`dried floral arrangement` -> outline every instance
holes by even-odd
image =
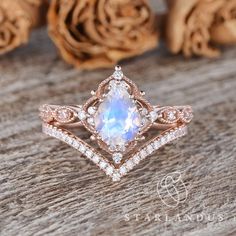
[[[0,3],[0,55],[10,51],[28,42],[30,33],[32,29],[42,24],[45,20],[45,9],[47,4],[46,0],[1,0]]]
[[[167,10],[165,17],[156,16],[152,10],[148,0],[70,0],[10,0],[0,0],[0,55],[10,51],[28,42],[31,30],[43,23],[47,14],[48,20],[48,31],[51,38],[57,47],[63,59],[70,64],[82,69],[90,69],[110,67],[123,59],[135,56],[157,47],[160,37],[165,41],[168,48],[173,54],[181,53],[186,57],[199,56],[203,56],[211,58],[218,57],[221,52],[221,45],[231,45],[236,44],[236,0],[166,0]]]
[[[236,0],[167,0],[168,8],[168,15],[166,25],[166,39],[169,50],[175,54],[181,52],[187,57],[190,57],[194,55],[210,57],[218,57],[220,53],[219,45],[236,44]]]
[[[52,0],[48,15],[49,34],[59,49],[62,56],[66,61],[78,67],[88,69],[100,67],[109,67],[115,64],[121,59],[141,54],[146,51],[156,47],[158,39],[154,21],[155,17],[150,8],[146,0],[105,0],[86,0],[82,1],[78,0],[73,1],[61,0]]]

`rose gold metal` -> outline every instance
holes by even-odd
[[[92,150],[93,153],[101,156],[101,154],[78,137],[71,133],[70,129],[79,128],[84,128],[91,133],[91,140],[96,141],[100,148],[107,152],[109,154],[113,155],[118,151],[111,150],[107,145],[100,137],[94,126],[91,124],[92,120],[91,119],[89,124],[89,119],[94,117],[88,112],[89,110],[96,112],[96,109],[103,99],[109,89],[110,82],[115,81],[114,83],[124,82],[126,85],[130,95],[135,102],[139,110],[147,112],[145,123],[139,132],[135,140],[131,141],[123,152],[123,155],[129,154],[130,158],[127,159],[118,164],[113,165],[109,160],[103,157],[102,159],[108,163],[117,171],[130,159],[132,158],[144,149],[150,146],[151,150],[151,143],[163,137],[169,132],[169,135],[177,129],[185,129],[186,125],[192,120],[192,110],[190,106],[152,106],[144,97],[144,92],[140,91],[137,87],[131,80],[124,76],[119,82],[112,75],[99,84],[97,91],[92,91],[92,97],[83,105],[67,105],[65,106],[44,104],[39,109],[44,129],[54,129],[62,135],[68,135]],[[137,144],[143,140],[148,132],[152,128],[161,132],[160,134],[148,141],[143,145],[137,149]],[[150,118],[152,113],[154,114],[154,118]],[[44,132],[50,135],[50,132]]]

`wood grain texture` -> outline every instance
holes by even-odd
[[[125,73],[137,83],[142,90],[146,91],[148,101],[164,105],[190,104],[194,107],[195,117],[190,126],[188,136],[163,148],[140,164],[118,183],[114,183],[92,164],[71,148],[57,140],[42,134],[37,110],[39,105],[45,103],[67,104],[72,103],[83,103],[89,96],[90,90],[95,89],[99,83],[110,74],[112,70],[99,70],[91,72],[82,72],[71,68],[59,58],[54,47],[46,35],[45,30],[39,30],[34,34],[30,44],[0,59],[0,205],[0,236],[24,235],[124,235],[185,235],[189,236],[206,235],[236,235],[236,110],[236,49],[226,49],[220,59],[216,60],[199,59],[185,60],[180,56],[171,56],[162,48],[137,58],[122,63]],[[186,201],[173,208],[166,207],[158,195],[156,185],[163,176],[174,171],[180,171],[189,194]],[[161,215],[162,221],[154,220],[155,213]],[[205,215],[203,220],[196,219],[200,215]],[[171,218],[167,221],[163,219],[167,214]]]

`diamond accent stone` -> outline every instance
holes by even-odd
[[[176,114],[177,112],[173,110],[169,111],[167,113],[167,118],[169,121],[173,121],[176,120],[177,116],[176,118]]]
[[[134,162],[133,164],[132,160],[128,160],[126,163],[126,165],[127,169],[131,170],[134,166]]]
[[[144,149],[143,148],[140,152],[140,155],[141,159],[144,159],[147,155]]]
[[[147,149],[148,154],[151,154],[154,150],[151,144],[148,145],[146,151]]]
[[[73,145],[73,146],[75,149],[79,149],[80,145],[80,143],[76,140],[74,140]]]
[[[159,139],[154,141],[154,146],[156,150],[161,146],[160,141]]]
[[[107,175],[111,175],[113,173],[114,169],[112,166],[108,166],[106,169],[106,173]]]
[[[72,120],[74,116],[74,114],[72,110],[67,108],[58,108],[60,109],[56,109],[55,114],[55,119],[59,122],[64,123],[72,121]]]
[[[120,177],[121,177],[119,173],[113,173],[112,178],[112,180],[116,182],[116,181],[120,181]]]
[[[142,108],[141,113],[143,116],[149,115],[148,114],[148,110],[146,108]]]
[[[88,108],[88,112],[90,115],[94,115],[96,112],[96,107],[90,107]]]
[[[81,121],[82,120],[86,119],[87,115],[85,111],[81,109],[78,113],[78,117]]]
[[[118,80],[121,80],[122,79],[124,75],[121,69],[116,69],[118,70],[115,70],[112,76],[114,78]]]
[[[154,110],[150,112],[149,115],[152,122],[154,122],[158,117],[158,115],[156,111]]]
[[[107,165],[108,164],[104,161],[101,161],[99,164],[99,165],[101,169],[105,169]]]
[[[179,113],[178,109],[177,109],[173,107],[167,107],[159,111],[160,117],[158,117],[161,122],[170,124],[173,123],[177,122],[179,118]]]
[[[99,163],[100,159],[98,155],[94,155],[92,158],[93,162],[95,163]]]
[[[119,164],[121,162],[123,155],[120,153],[114,153],[112,159],[113,157],[113,161],[117,164]]]
[[[87,150],[86,153],[85,153],[88,158],[92,158],[93,154],[94,153],[90,150]]]
[[[136,105],[130,97],[127,88],[123,86],[119,83],[116,83],[110,90],[105,98],[103,102],[100,103],[94,117],[96,131],[98,132],[101,138],[110,148],[112,150],[122,151],[128,142],[133,141],[137,135],[141,126],[142,120],[141,116]]]
[[[94,124],[94,118],[91,117],[90,116],[87,120],[88,123],[93,126]]]
[[[161,145],[165,145],[167,141],[165,136],[163,136],[163,138],[162,136],[160,140],[161,144]]]
[[[127,173],[127,170],[125,166],[121,166],[120,170],[120,174],[124,175],[125,174]]]
[[[133,157],[133,161],[136,165],[137,164],[140,162],[140,157],[137,155]]]
[[[79,150],[83,155],[86,151],[86,147],[83,145],[81,145],[79,149]]]

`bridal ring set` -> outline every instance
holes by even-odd
[[[140,91],[134,83],[123,74],[120,66],[116,66],[114,73],[99,85],[97,90],[91,92],[91,98],[87,100],[84,105],[54,105],[44,104],[39,108],[43,132],[48,135],[56,138],[66,143],[74,148],[94,163],[114,181],[118,181],[137,165],[142,160],[153,153],[166,144],[187,134],[187,124],[193,119],[192,108],[189,106],[169,106],[151,105],[145,98],[144,92]],[[82,133],[89,133],[90,140],[80,139],[77,133],[80,129]]]

